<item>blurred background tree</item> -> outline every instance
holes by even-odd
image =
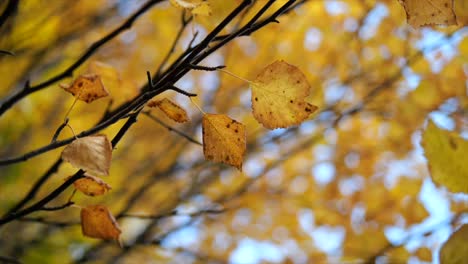
[[[468,15],[468,1],[453,1],[459,25],[413,28],[407,24],[405,10],[396,0],[331,0],[251,1],[209,1],[211,12],[197,15],[160,0],[144,1],[89,0],[79,1],[9,1],[0,2],[0,97],[0,158],[5,161],[0,169],[0,211],[3,216],[0,228],[0,261],[16,263],[227,263],[398,263],[437,262],[440,247],[455,229],[467,221],[468,200],[466,195],[451,193],[431,181],[420,143],[421,131],[429,120],[468,139],[467,97]],[[117,114],[117,120],[100,130],[116,143],[109,177],[102,177],[113,189],[98,198],[76,193],[72,200],[78,206],[104,204],[114,214],[122,230],[122,248],[115,242],[86,238],[81,233],[79,209],[67,202],[74,189],[66,179],[77,170],[60,160],[61,142],[108,120]],[[304,71],[312,87],[308,101],[320,108],[300,126],[286,129],[266,130],[252,117],[249,84],[221,71],[194,71],[190,63],[211,66],[225,65],[228,71],[251,81],[263,68],[278,59],[284,59]],[[198,94],[191,99],[206,112],[226,114],[246,125],[248,147],[242,170],[204,160],[201,142],[201,113],[186,96],[165,86],[151,95],[169,98],[187,110],[191,122],[180,124],[168,119],[160,109],[146,108],[141,112],[129,106],[149,90],[146,71],[150,71],[155,83],[173,84],[187,92]],[[68,116],[71,129],[64,127],[56,141],[50,142],[75,99],[59,87],[59,83],[71,83],[79,74],[99,73],[110,96],[91,103],[77,102]],[[22,163],[21,156],[50,144],[56,146]],[[18,162],[7,161],[20,156]]]

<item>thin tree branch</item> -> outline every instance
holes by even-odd
[[[13,52],[5,50],[0,50],[0,54],[8,55],[12,56],[16,56],[15,55]]]
[[[132,15],[122,24],[102,38],[92,44],[84,53],[81,57],[80,57],[71,65],[62,72],[55,76],[34,86],[30,86],[27,83],[21,90],[15,94],[11,95],[10,97],[0,104],[0,116],[6,111],[10,108],[16,103],[28,95],[41,90],[56,82],[61,80],[66,77],[72,76],[73,72],[81,65],[90,57],[101,47],[124,31],[130,29],[135,20],[147,11],[154,5],[164,0],[151,0],[146,3],[138,10]]]
[[[62,158],[58,158],[54,163],[34,184],[30,190],[22,200],[21,200],[5,214],[7,215],[12,214],[12,213],[17,211],[22,208],[25,204],[35,198],[36,195],[42,185],[48,180],[50,176],[58,171],[58,169],[62,163]]]
[[[181,26],[169,50],[166,54],[156,72],[155,76],[160,76],[161,72],[168,61],[170,57],[174,52],[177,44],[181,38],[182,34],[187,26],[193,18],[193,16],[191,16],[187,19],[185,19],[186,14],[185,10],[184,10],[181,15]]]
[[[162,121],[156,117],[152,115],[149,111],[144,111],[146,112],[142,112],[143,114],[167,129],[172,132],[174,132],[179,135],[188,140],[188,141],[201,146],[203,145],[202,143],[194,139],[188,135],[181,131],[170,126],[166,124]]]
[[[62,205],[53,207],[43,207],[39,209],[42,211],[56,211],[61,210],[65,208],[69,207],[75,204],[74,202],[70,201],[68,201],[68,202]]]
[[[0,256],[0,261],[1,263],[10,264],[20,264],[23,263],[18,260],[14,258],[4,256]]]
[[[17,11],[19,3],[19,0],[9,0],[9,1],[3,12],[0,16],[0,29],[9,17],[10,17]]]
[[[52,143],[55,142],[63,129],[64,128],[68,125],[69,120],[68,116],[64,121],[57,129],[55,132],[51,141]]]
[[[222,69],[226,67],[227,66],[223,65],[212,67],[198,65],[190,64],[189,63],[188,67],[195,70],[206,71],[216,71],[220,69]]]

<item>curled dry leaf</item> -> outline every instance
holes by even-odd
[[[105,194],[105,193],[111,189],[111,186],[106,183],[101,179],[100,178],[85,174],[84,177],[77,180],[73,183],[74,187],[86,195],[91,196],[97,196]]]
[[[94,135],[77,139],[68,145],[62,152],[62,159],[68,162],[74,166],[97,175],[108,175],[112,157],[112,146],[106,135]]]
[[[445,186],[449,191],[457,193],[458,192],[468,193],[468,163],[466,162],[468,159],[468,142],[455,133],[438,128],[431,120],[428,124],[422,135],[422,144],[426,158],[427,158],[429,169],[432,179],[436,184]]]
[[[84,236],[109,240],[110,239],[118,241],[121,230],[116,220],[107,207],[100,205],[91,205],[81,209],[81,220],[82,232]]]
[[[441,264],[465,264],[468,259],[468,224],[464,224],[464,225],[451,235],[449,239],[445,242],[441,248],[439,258]]]
[[[150,101],[148,104],[149,107],[157,107],[163,111],[169,118],[177,122],[182,123],[187,122],[189,119],[187,114],[185,110],[177,104],[166,98],[164,98],[164,99],[156,101]]]
[[[453,0],[400,0],[400,2],[403,6],[405,10],[407,17],[408,24],[414,27],[418,27],[428,25],[456,25],[457,23],[455,13],[453,9]]]
[[[75,81],[70,85],[59,84],[61,88],[70,93],[78,99],[87,103],[90,103],[95,100],[109,95],[108,91],[105,88],[103,84],[100,76],[95,74],[88,74],[86,75],[80,75],[77,79],[76,77]]]
[[[264,69],[251,84],[252,92],[252,102],[253,114],[257,121],[261,123],[265,127],[269,129],[279,128],[283,128],[299,124],[309,117],[310,114],[317,110],[317,107],[305,101],[310,92],[310,86],[304,74],[298,68],[283,61],[276,61]]]
[[[234,166],[240,170],[242,169],[243,156],[244,156],[246,148],[246,134],[244,125],[232,119],[225,115],[219,114],[205,114],[202,121],[203,139],[203,149],[205,158],[217,162],[222,162]]]

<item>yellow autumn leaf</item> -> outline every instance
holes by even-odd
[[[112,157],[112,146],[106,135],[94,135],[77,139],[68,145],[62,152],[62,159],[76,167],[77,167],[86,171],[94,173],[98,175],[108,175],[109,173],[110,165]]]
[[[310,86],[304,74],[298,68],[283,61],[276,61],[264,69],[251,84],[252,92],[252,102],[253,114],[256,120],[260,122],[265,127],[269,129],[279,128],[283,128],[299,124],[309,117],[310,114],[317,110],[317,107],[305,101],[310,92]]]
[[[110,239],[118,241],[121,231],[119,226],[116,220],[107,207],[100,205],[91,205],[81,209],[81,221],[82,231],[83,235],[93,238],[97,238],[109,240]]]
[[[202,121],[203,139],[203,149],[205,158],[217,162],[222,162],[234,166],[240,170],[242,169],[243,157],[246,150],[246,134],[244,125],[232,119],[225,115],[219,114],[205,114]]]
[[[78,99],[87,103],[90,103],[95,100],[109,95],[108,91],[105,88],[99,75],[91,74],[81,75],[70,85],[60,84],[61,88],[70,93]]]
[[[164,98],[164,99],[156,101],[150,101],[148,104],[149,107],[157,107],[161,110],[171,119],[177,122],[182,123],[187,122],[189,119],[187,114],[185,110],[177,104],[166,98]]]
[[[465,160],[468,160],[468,142],[455,133],[438,128],[432,121],[430,121],[422,135],[422,144],[428,163],[430,173],[433,180],[436,184],[445,186],[450,191],[455,193],[460,192],[468,193],[468,165]]]
[[[400,0],[405,10],[407,17],[408,24],[414,27],[418,27],[428,25],[456,25],[457,23],[455,14],[453,8],[453,0]]]
[[[439,259],[441,264],[465,264],[468,259],[468,224],[464,224],[464,225],[451,235],[449,239],[444,243],[440,251]]]
[[[105,194],[105,193],[111,189],[111,186],[106,183],[101,179],[100,178],[85,174],[83,178],[76,180],[73,184],[76,189],[89,196],[97,196]]]

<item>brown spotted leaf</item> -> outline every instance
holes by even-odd
[[[106,183],[101,179],[100,178],[85,174],[84,177],[77,180],[73,183],[74,187],[86,195],[91,196],[97,196],[105,194],[105,193],[111,189],[111,186]]]
[[[166,98],[164,98],[164,99],[156,101],[150,101],[148,104],[149,107],[157,107],[161,110],[171,119],[177,122],[182,123],[187,122],[189,119],[187,114],[185,110],[177,104]]]
[[[203,137],[203,149],[205,158],[216,162],[220,162],[234,166],[240,170],[242,169],[243,158],[246,148],[246,134],[244,125],[232,119],[225,115],[219,114],[205,114],[202,121]]]
[[[269,129],[284,128],[299,124],[309,117],[310,114],[317,110],[317,107],[305,101],[310,92],[310,86],[304,74],[298,68],[283,61],[276,61],[264,69],[251,84],[252,92],[252,102],[253,114],[257,121],[261,123],[265,127]]]
[[[403,6],[405,10],[407,17],[408,24],[414,27],[419,27],[427,25],[456,25],[457,23],[455,14],[453,8],[453,0],[400,0],[400,2]]]
[[[109,95],[108,91],[105,88],[103,84],[100,76],[95,74],[88,74],[86,75],[81,75],[77,78],[75,80],[71,85],[67,85],[61,84],[60,86],[66,91],[70,93],[74,96],[79,100],[89,103],[100,98],[105,97]]]
[[[74,166],[97,175],[108,175],[112,157],[112,146],[106,135],[94,135],[77,139],[68,145],[62,152],[62,159],[68,162]]]
[[[121,233],[120,227],[114,217],[110,212],[107,207],[100,205],[91,205],[81,209],[81,221],[82,231],[83,235],[89,237],[94,238],[98,238],[108,240],[118,240]]]

